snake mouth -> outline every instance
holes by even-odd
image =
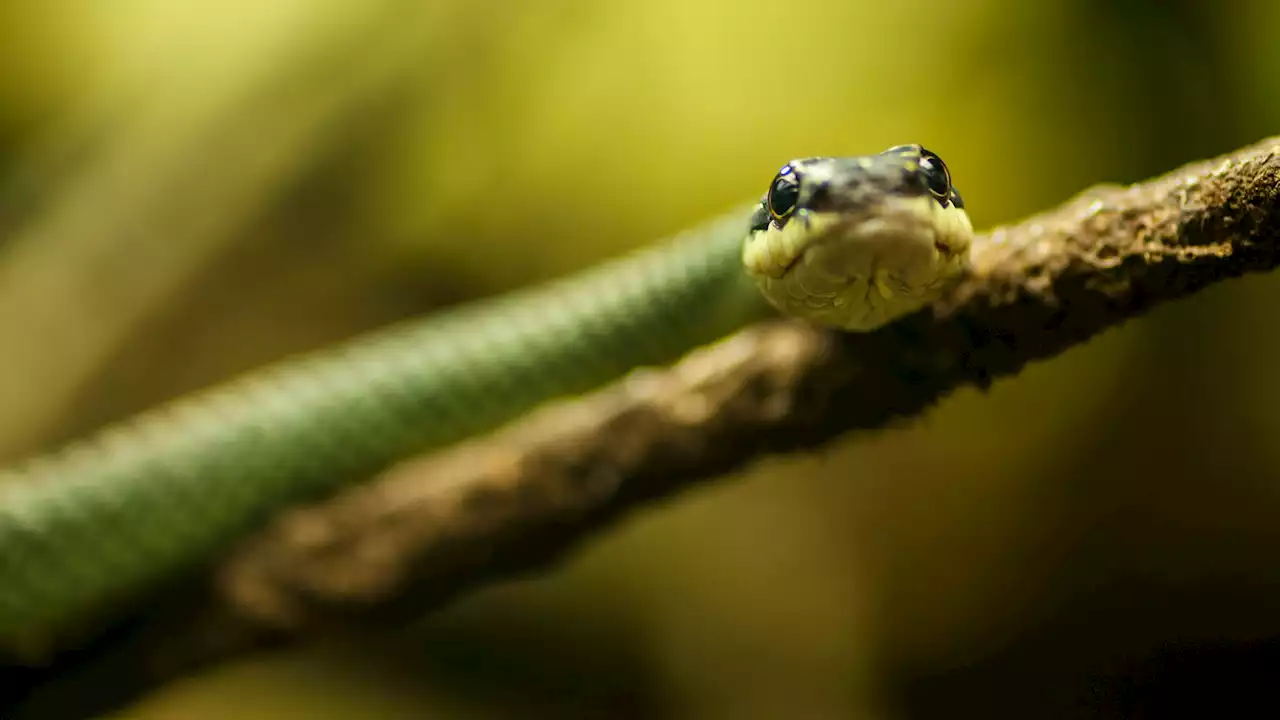
[[[806,255],[829,255],[848,259],[852,264],[850,268],[871,270],[873,265],[886,264],[907,266],[918,262],[935,251],[951,251],[953,240],[940,226],[940,209],[931,199],[918,196],[886,196],[854,208],[848,207],[814,216],[804,229],[807,237],[806,253],[797,253],[791,264],[795,265]]]

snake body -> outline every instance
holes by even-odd
[[[800,318],[849,330],[867,330],[925,305],[963,271],[971,229],[944,164],[921,146],[901,146],[877,155],[855,158],[811,158],[787,163],[762,199],[671,240],[559,281],[401,324],[317,354],[291,359],[212,390],[179,400],[0,474],[0,651],[27,658],[76,635],[162,581],[211,560],[221,548],[283,507],[357,482],[414,453],[448,444],[508,421],[551,397],[586,391],[640,366],[662,364],[772,313],[769,304]]]

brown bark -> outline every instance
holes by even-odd
[[[869,335],[841,335],[782,321],[760,324],[692,354],[671,368],[643,370],[594,394],[558,402],[484,437],[400,464],[382,476],[318,504],[289,511],[228,555],[199,592],[140,622],[125,642],[105,642],[88,667],[131,667],[133,688],[148,688],[189,666],[305,634],[413,619],[483,582],[539,570],[621,516],[714,478],[722,478],[767,455],[811,450],[852,431],[882,428],[919,415],[958,386],[987,384],[1036,360],[1053,356],[1156,305],[1241,274],[1269,270],[1280,260],[1280,141],[1278,137],[1137,185],[1095,187],[1057,208],[981,235],[974,248],[974,271],[953,294],[932,308]]]
[[[1280,209],[1280,140],[1274,140],[1139,185],[1096,187],[1053,210],[981,236],[974,250],[974,272],[952,297],[927,311],[869,335],[839,335],[787,322],[765,323],[693,353],[672,368],[643,370],[592,395],[555,404],[495,433],[453,448],[404,463],[377,479],[321,504],[288,512],[230,556],[219,571],[218,596],[230,611],[253,624],[296,633],[316,624],[409,618],[487,579],[536,569],[627,512],[707,480],[724,476],[765,455],[809,450],[847,432],[877,428],[918,415],[961,384],[985,385],[1032,362],[1058,353],[1160,302],[1180,297],[1216,281],[1276,265]]]

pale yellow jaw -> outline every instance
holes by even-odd
[[[931,197],[886,197],[880,204],[857,216],[826,213],[791,218],[784,227],[755,231],[743,245],[743,264],[770,303],[783,312],[808,321],[852,331],[867,331],[922,308],[939,297],[966,271],[973,230],[965,210],[942,206]]]

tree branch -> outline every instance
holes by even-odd
[[[871,335],[841,335],[783,322],[761,324],[692,354],[670,369],[646,369],[593,395],[552,405],[505,429],[454,448],[404,463],[376,480],[318,505],[289,512],[226,559],[219,576],[219,595],[238,615],[277,630],[296,633],[314,624],[410,618],[486,580],[539,568],[630,510],[735,470],[764,455],[812,449],[848,431],[877,428],[918,414],[963,383],[984,386],[1032,361],[1056,354],[1160,302],[1185,295],[1215,281],[1275,266],[1280,236],[1280,138],[1133,187],[1097,187],[1053,210],[982,236],[974,249],[974,272],[948,301]]]
[[[1280,136],[1135,186],[1097,186],[1053,210],[980,236],[974,250],[974,273],[938,305],[869,335],[842,335],[781,321],[761,324],[692,354],[672,368],[643,370],[594,394],[553,404],[485,437],[401,464],[378,478],[316,505],[289,511],[223,558],[203,596],[141,626],[147,631],[130,635],[128,660],[151,676],[136,679],[142,687],[193,663],[311,632],[413,619],[483,582],[541,569],[626,513],[738,469],[765,455],[810,450],[850,431],[881,428],[920,414],[959,385],[985,386],[1037,359],[1050,357],[1162,302],[1181,297],[1222,279],[1272,269],[1280,260],[1280,143]],[[122,663],[118,645],[109,654]]]

